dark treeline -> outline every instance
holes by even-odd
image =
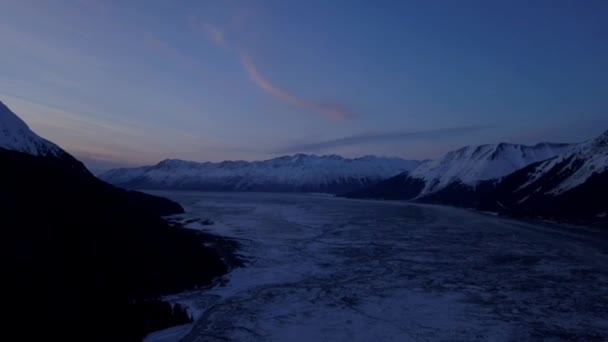
[[[186,308],[178,304],[171,305],[171,304],[157,299],[153,300],[135,301],[128,306],[127,314],[129,318],[128,320],[133,323],[133,328],[139,328],[139,335],[143,336],[149,332],[156,331],[183,324],[191,323],[193,319]]]
[[[147,332],[191,321],[185,310],[156,300],[163,295],[210,284],[212,279],[225,273],[228,269],[216,252],[201,245],[208,237],[189,230],[176,228],[167,224],[160,216],[184,211],[177,203],[161,198],[115,188],[93,177],[81,163],[67,155],[60,159],[40,157],[0,149],[0,219],[2,260],[7,264],[2,270],[5,288],[5,312],[10,313],[4,323],[18,333],[19,340],[30,340],[37,337],[48,339],[91,341],[139,341]]]

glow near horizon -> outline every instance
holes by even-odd
[[[271,158],[285,151],[341,154],[352,157],[368,154],[394,155],[409,158],[432,158],[461,145],[498,142],[581,141],[608,129],[608,83],[608,45],[607,2],[538,1],[533,8],[523,0],[494,5],[484,1],[437,2],[283,1],[238,2],[148,1],[141,8],[124,2],[93,0],[53,1],[3,0],[0,16],[0,97],[36,131],[81,158],[119,165],[151,163],[166,158],[210,160]],[[322,144],[338,140],[349,144]]]

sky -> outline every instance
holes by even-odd
[[[543,141],[574,142],[590,139],[608,128],[608,0],[461,1],[257,0],[244,1],[164,0],[131,1],[95,0],[0,0],[0,98],[39,134],[55,142],[94,168],[151,164],[167,158],[207,161],[266,159],[291,153],[340,154],[350,158],[371,154],[417,159],[435,158],[464,145],[503,142],[532,144]]]

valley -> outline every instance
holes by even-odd
[[[608,282],[608,248],[606,232],[546,224],[533,224],[442,206],[342,199],[316,195],[294,194],[163,192],[153,192],[177,201],[187,210],[183,217],[208,217],[215,221],[215,225],[203,226],[193,223],[190,227],[239,240],[247,266],[233,270],[226,278],[228,283],[209,290],[186,293],[171,297],[199,312],[193,325],[168,339],[161,339],[162,333],[151,335],[147,341],[221,341],[228,340],[251,341],[371,340],[394,341],[448,340],[485,341],[533,340],[541,337],[559,340],[596,340],[608,337],[608,307],[604,297]]]
[[[4,339],[21,341],[152,342],[470,342],[608,341],[608,19],[608,1],[543,0],[539,1],[220,1],[0,0],[0,242]]]

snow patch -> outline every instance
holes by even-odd
[[[0,148],[26,153],[37,156],[58,156],[66,153],[56,145],[42,138],[36,134],[28,127],[26,123],[22,120],[4,104],[0,101]]]
[[[520,191],[535,184],[545,176],[550,173],[564,177],[565,179],[551,189],[544,189],[546,195],[557,196],[567,191],[577,187],[583,184],[591,177],[595,174],[599,174],[608,171],[608,131],[598,138],[579,144],[572,146],[563,153],[536,166],[529,176],[529,179],[515,191]]]
[[[481,181],[499,178],[507,175],[530,164],[551,158],[568,149],[571,145],[565,144],[542,143],[532,146],[513,144],[501,143],[486,145],[465,147],[448,153],[441,159],[424,163],[409,173],[411,177],[424,180],[426,184],[420,195],[425,195],[442,189],[455,182],[460,182],[466,185],[475,186]]]

